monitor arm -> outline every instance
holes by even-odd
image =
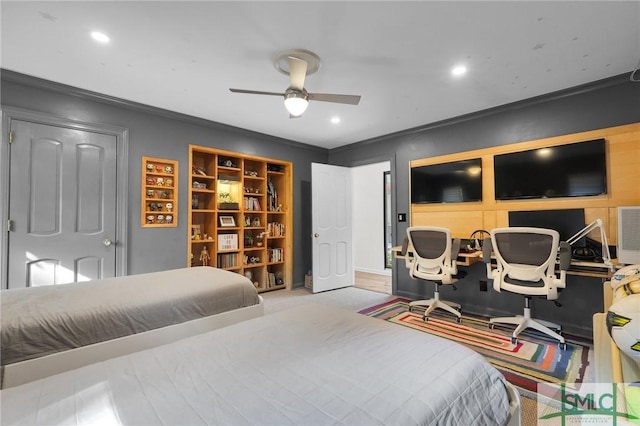
[[[602,249],[602,258],[604,263],[611,271],[615,271],[615,267],[611,261],[610,253],[607,239],[602,219],[598,218],[566,241],[571,245],[572,245],[592,231],[596,228],[600,228],[600,233]]]

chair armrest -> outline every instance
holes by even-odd
[[[571,262],[571,247],[569,243],[564,241],[559,243],[559,266],[561,271],[566,271],[570,268]]]
[[[456,238],[452,240],[451,253],[451,257],[452,261],[455,261],[459,254],[461,245],[461,240],[458,238]]]
[[[491,257],[493,249],[492,248],[492,243],[491,238],[485,238],[483,241],[482,247],[482,251],[483,261],[486,263],[491,263]]]

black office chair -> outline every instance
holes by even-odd
[[[551,322],[531,318],[530,302],[533,296],[542,296],[549,300],[557,300],[558,290],[566,286],[566,270],[570,267],[571,253],[570,247],[567,242],[560,243],[558,231],[548,229],[525,227],[495,228],[490,232],[491,240],[485,240],[483,247],[483,256],[487,266],[487,277],[493,281],[493,289],[499,292],[504,290],[525,296],[524,314],[512,317],[491,318],[489,326],[493,328],[494,323],[503,323],[516,325],[511,338],[512,343],[516,343],[518,334],[527,328],[532,328],[559,340],[561,348],[566,348],[565,339],[560,335],[561,326]],[[560,274],[556,276],[555,269],[559,247],[560,249]],[[492,249],[497,262],[495,270],[491,265],[491,253]]]
[[[452,284],[456,282],[457,267],[456,260],[460,247],[459,238],[452,242],[450,230],[445,228],[426,226],[408,228],[407,233],[409,244],[407,251],[413,255],[408,267],[410,267],[409,273],[412,278],[420,279],[434,282],[434,298],[410,302],[409,308],[410,312],[414,306],[426,306],[423,316],[423,320],[427,320],[429,315],[438,307],[456,316],[457,321],[461,322],[461,308],[458,303],[440,300],[439,286]]]

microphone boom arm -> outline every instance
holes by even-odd
[[[611,271],[615,271],[615,267],[611,261],[610,251],[609,250],[608,243],[602,219],[598,218],[567,240],[568,244],[572,245],[592,231],[597,228],[600,228],[600,233],[602,249],[602,258],[604,263]]]

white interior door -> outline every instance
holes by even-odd
[[[351,174],[351,168],[312,163],[312,193],[313,271],[313,293],[350,286],[354,285],[353,256]]]

